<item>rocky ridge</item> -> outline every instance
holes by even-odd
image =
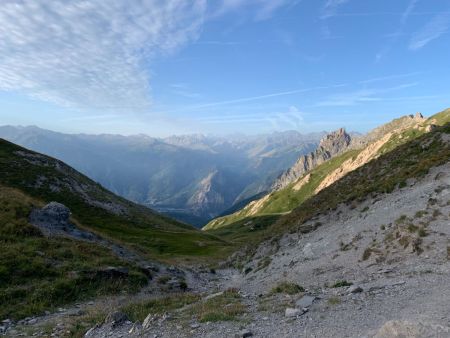
[[[316,150],[307,155],[301,156],[294,165],[279,177],[272,185],[271,190],[274,191],[282,189],[298,179],[299,178],[322,163],[339,154],[346,150],[350,144],[352,139],[350,135],[342,128],[338,129],[338,130],[324,136],[321,140]]]

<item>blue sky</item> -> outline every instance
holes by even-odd
[[[227,134],[236,132],[257,133],[293,129],[303,132],[329,130],[344,126],[351,130],[365,131],[393,118],[418,111],[428,115],[450,106],[450,2],[439,0],[169,0],[104,1],[100,0],[69,1],[57,0],[2,0],[0,7],[0,124],[34,125],[64,132],[147,134],[154,136],[191,133]]]

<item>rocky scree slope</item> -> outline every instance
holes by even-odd
[[[307,199],[353,170],[376,158],[382,154],[409,140],[430,130],[432,117],[427,121],[420,115],[408,115],[376,128],[365,136],[350,139],[344,135],[345,131],[334,133],[334,137],[330,138],[332,144],[342,145],[331,149],[339,150],[343,146],[344,150],[327,159],[314,164],[309,171],[302,169],[303,174],[282,189],[268,194],[257,200],[251,202],[241,210],[229,215],[218,218],[210,222],[204,229],[209,230],[222,228],[237,222],[252,223],[258,223],[252,218],[268,215],[274,215],[288,213]],[[305,161],[309,157],[302,157],[298,163],[308,163],[314,156]],[[336,142],[336,136],[341,135]]]

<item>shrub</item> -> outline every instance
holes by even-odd
[[[291,282],[281,282],[275,287],[271,290],[272,295],[273,294],[278,293],[283,293],[291,295],[297,294],[306,290],[301,286],[295,283]]]
[[[345,280],[342,280],[338,281],[332,286],[333,288],[346,287],[353,285],[353,283],[351,282],[349,282]]]

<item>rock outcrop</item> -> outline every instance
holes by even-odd
[[[282,189],[302,176],[307,172],[313,169],[324,162],[346,150],[349,146],[353,138],[342,128],[341,128],[327,135],[320,141],[319,145],[315,151],[310,153],[311,154],[301,156],[294,165],[279,177],[272,186],[271,190],[274,191]]]
[[[34,209],[29,216],[29,222],[41,230],[44,235],[49,236],[61,236],[70,237],[78,239],[91,240],[95,239],[95,235],[89,232],[78,229],[70,220],[71,213],[69,208],[60,203],[52,201],[40,209]]]

